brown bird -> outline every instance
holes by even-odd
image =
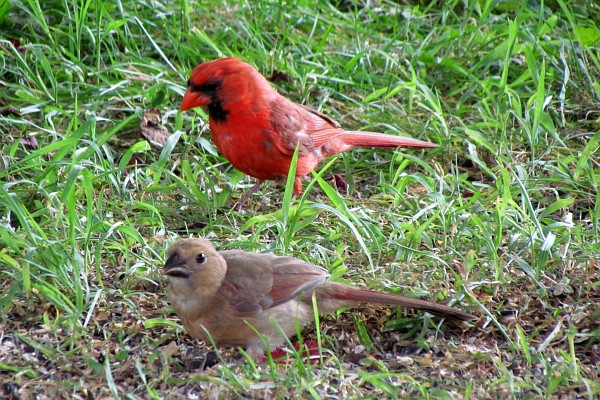
[[[222,154],[239,170],[258,179],[258,183],[237,203],[239,209],[264,180],[286,180],[293,155],[297,147],[299,152],[297,162],[294,195],[302,194],[302,177],[308,174],[325,158],[355,147],[407,147],[428,148],[439,147],[435,144],[406,137],[363,131],[346,131],[335,121],[322,113],[310,107],[292,102],[278,93],[254,67],[236,58],[224,58],[203,63],[194,69],[188,81],[188,88],[182,100],[181,111],[202,106],[208,106],[210,128],[213,141]]]
[[[270,348],[280,347],[285,342],[274,320],[288,337],[297,333],[297,322],[302,326],[314,320],[312,296],[316,297],[319,313],[330,313],[342,307],[355,306],[363,302],[394,305],[427,311],[440,317],[463,321],[475,320],[474,316],[450,307],[423,300],[357,288],[339,283],[326,281],[328,275],[325,270],[296,258],[231,250],[218,252],[210,241],[202,239],[187,239],[176,242],[169,250],[163,273],[168,277],[168,298],[189,335],[209,341],[208,332],[217,346],[244,346],[248,354],[255,359],[264,354],[265,345],[254,329],[267,337]]]

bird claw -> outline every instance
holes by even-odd
[[[264,181],[258,181],[253,187],[244,194],[240,200],[236,203],[234,207],[235,211],[240,212],[242,211],[243,207],[245,204],[250,198],[258,189],[263,182]]]

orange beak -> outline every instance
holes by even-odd
[[[193,91],[189,87],[184,95],[180,107],[180,111],[185,111],[195,107],[199,107],[208,105],[211,101],[209,97],[198,91]]]

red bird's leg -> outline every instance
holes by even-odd
[[[296,353],[301,350],[302,350],[301,356],[303,361],[310,360],[310,364],[315,364],[320,358],[320,350],[317,342],[312,340],[304,342],[298,342],[294,344],[294,349]],[[282,348],[278,348],[271,351],[271,356],[276,364],[290,364],[294,359],[290,353]],[[260,363],[267,363],[268,359],[265,355],[260,358]]]
[[[259,180],[251,189],[244,194],[240,200],[236,203],[235,207],[234,207],[236,211],[240,212],[242,210],[243,206],[249,199],[257,190],[263,182],[262,180]]]

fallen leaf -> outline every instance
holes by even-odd
[[[9,106],[1,109],[0,110],[0,115],[3,116],[20,116],[20,112],[15,107]]]
[[[148,140],[150,144],[161,149],[164,146],[170,134],[166,127],[161,124],[161,114],[160,110],[156,108],[148,109],[144,114],[140,126],[141,133],[144,138]]]
[[[269,78],[269,81],[274,82],[274,83],[283,81],[287,82],[291,80],[289,75],[286,72],[280,71],[275,70]]]
[[[348,184],[340,174],[335,173],[334,175],[333,173],[333,180],[334,186],[338,189],[342,189],[340,190],[347,191],[348,189]]]
[[[165,356],[170,357],[174,356],[175,355],[179,352],[179,348],[177,344],[173,341],[172,341],[167,344],[168,345],[163,346],[162,351]]]
[[[22,138],[20,139],[20,143],[26,147],[32,149],[37,149],[39,146],[38,142],[35,136],[34,135],[30,135],[26,138]]]

